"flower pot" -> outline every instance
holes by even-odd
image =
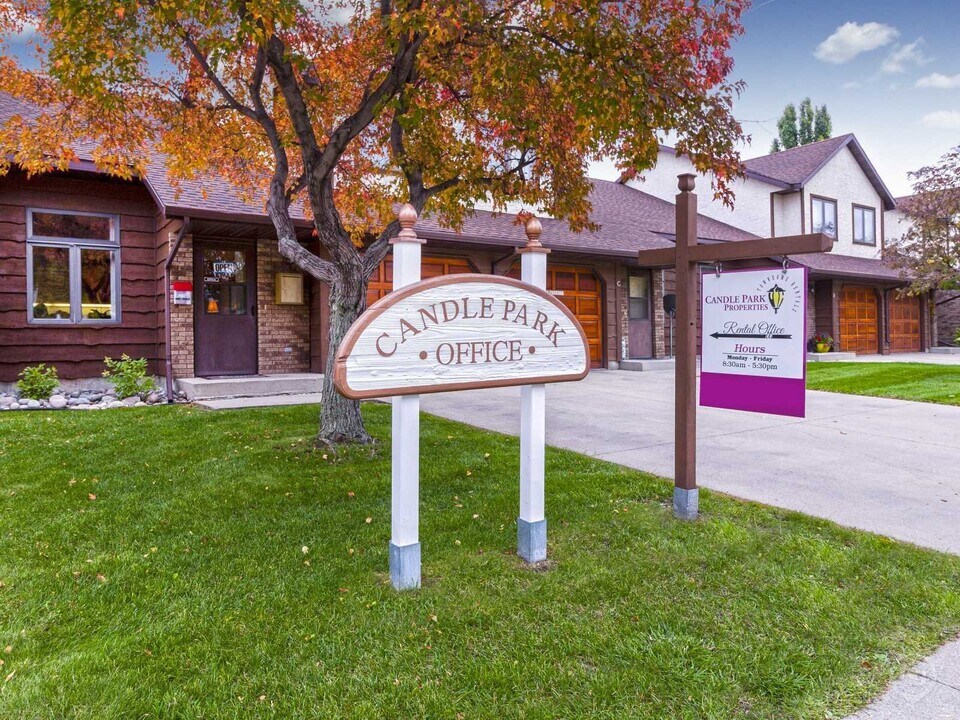
[[[816,343],[815,349],[817,353],[826,353],[830,351],[830,345],[826,343]]]

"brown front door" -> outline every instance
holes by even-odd
[[[196,241],[194,250],[195,294],[195,374],[200,377],[257,374],[256,265],[255,244],[206,241]]]
[[[875,354],[879,352],[879,318],[877,296],[873,287],[845,286],[841,293],[839,307],[840,351],[862,354]]]
[[[633,271],[628,277],[628,352],[630,358],[648,358],[652,356],[652,333],[650,291],[650,271]]]

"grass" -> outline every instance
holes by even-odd
[[[327,455],[311,448],[316,407],[211,413],[186,407],[86,413],[11,413],[0,416],[0,649],[0,719],[92,718],[618,718],[838,718],[863,705],[906,667],[960,631],[960,559],[704,491],[702,521],[684,524],[671,518],[671,485],[655,477],[567,452],[547,451],[550,561],[533,569],[515,557],[518,441],[427,416],[422,421],[421,514],[425,580],[422,591],[398,594],[388,586],[389,443]],[[389,436],[389,408],[367,405],[367,425],[378,438]]]
[[[807,385],[808,389],[955,405],[960,405],[960,366],[941,365],[917,363],[866,363],[844,362],[840,363],[812,363],[807,365]]]

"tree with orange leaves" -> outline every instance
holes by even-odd
[[[164,152],[172,181],[218,173],[250,197],[263,198],[283,256],[330,287],[330,345],[319,435],[321,442],[369,441],[357,404],[338,395],[330,382],[333,358],[345,332],[365,306],[367,280],[388,253],[388,241],[399,231],[393,207],[405,201],[456,228],[477,200],[489,200],[498,208],[517,200],[568,221],[574,230],[590,227],[586,165],[593,158],[609,157],[626,171],[643,171],[656,161],[659,137],[671,132],[699,170],[715,174],[717,196],[730,201],[729,180],[741,171],[734,147],[744,136],[730,109],[741,84],[731,81],[730,41],[741,32],[740,16],[747,0],[503,0],[335,2],[316,0],[0,0],[0,35],[8,38],[35,26],[37,59],[29,68],[5,51],[0,62],[0,89],[42,107],[36,118],[15,118],[0,130],[0,157],[32,173],[66,167],[76,141],[93,142],[97,165],[126,178],[146,171],[149,152]],[[323,254],[312,254],[297,241],[290,208],[301,207],[312,219]]]

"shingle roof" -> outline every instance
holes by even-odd
[[[826,163],[842,147],[855,136],[848,134],[773,153],[744,161],[744,166],[749,170],[792,185],[802,185]]]
[[[805,266],[815,273],[873,280],[882,280],[894,282],[903,282],[900,271],[889,266],[879,259],[865,258],[827,253],[813,253],[809,254],[789,255],[790,260]]]
[[[762,179],[766,177],[778,183],[784,183],[797,189],[805,185],[839,152],[844,148],[848,148],[883,201],[885,211],[895,209],[896,201],[882,180],[857,139],[852,133],[750,159],[744,161],[744,166],[749,175]]]
[[[566,222],[548,218],[541,218],[544,230],[542,240],[544,245],[553,249],[575,251],[606,255],[630,257],[640,250],[672,246],[675,229],[675,209],[673,204],[616,182],[594,179],[590,200],[593,206],[592,220],[601,226],[597,232],[572,233]],[[428,215],[418,222],[417,231],[423,238],[469,242],[523,245],[526,241],[522,228],[514,224],[514,216],[477,210],[473,216],[466,219],[460,234],[441,226]],[[700,239],[733,241],[755,238],[752,234],[701,215],[698,224]]]
[[[632,256],[639,250],[670,246],[675,232],[675,209],[673,204],[627,186],[603,180],[594,180],[590,200],[593,206],[591,218],[601,228],[595,232],[573,233],[565,222],[547,218],[542,219],[544,230],[542,241],[545,246],[561,250],[626,257]],[[265,220],[265,197],[244,200],[229,182],[214,174],[191,180],[183,180],[176,186],[170,182],[162,154],[152,156],[143,182],[167,215],[184,215],[231,220]],[[521,246],[526,241],[521,227],[515,225],[513,216],[478,210],[466,220],[460,233],[441,226],[428,215],[417,224],[417,231],[426,238],[488,244]],[[734,241],[756,237],[750,233],[701,215],[698,221],[701,239]],[[37,116],[38,110],[33,106],[0,92],[0,123],[16,113],[28,118]],[[80,160],[76,169],[94,170],[90,162],[93,145],[79,142],[73,147]],[[305,216],[292,207],[295,220],[305,221]]]

